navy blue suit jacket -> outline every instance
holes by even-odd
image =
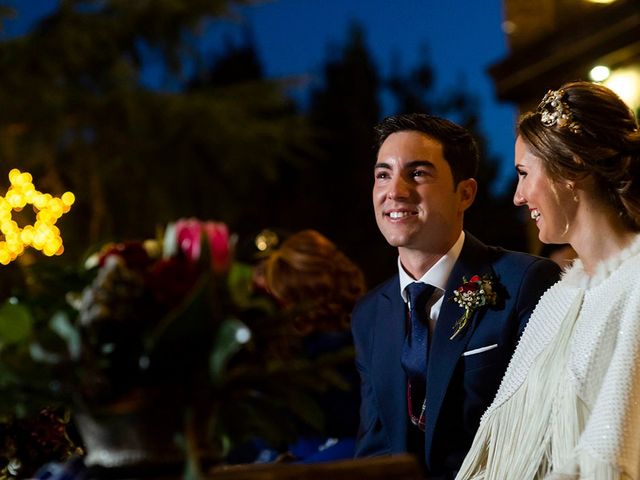
[[[431,477],[452,478],[459,468],[478,428],[480,417],[493,399],[517,342],[538,300],[547,288],[558,280],[559,267],[549,260],[485,245],[467,233],[461,253],[448,280],[441,310],[431,340],[428,363],[424,462]],[[406,377],[400,363],[401,352],[406,332],[406,308],[400,293],[399,276],[395,276],[367,294],[355,307],[352,318],[352,327],[356,349],[356,362],[361,378],[361,394],[360,423],[355,456],[368,456],[408,452],[408,428],[416,428],[408,423],[406,391]],[[454,290],[474,275],[492,277],[498,297],[496,306],[477,308],[465,329],[452,340],[453,326],[464,310],[451,300]],[[498,345],[474,355],[473,350]]]

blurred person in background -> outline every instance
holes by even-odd
[[[256,266],[254,280],[256,286],[268,292],[291,318],[295,332],[301,337],[304,354],[310,359],[354,348],[350,328],[351,312],[356,302],[366,290],[363,272],[332,242],[316,230],[304,230],[293,234],[268,253],[265,259]],[[355,437],[358,425],[359,380],[351,356],[338,370],[346,383],[347,390],[331,389],[319,395],[316,399],[324,415],[325,425],[321,432],[303,427],[299,441],[284,448],[262,450],[258,455],[258,461],[272,461],[280,458],[307,463],[353,458]]]

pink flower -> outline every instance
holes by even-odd
[[[212,222],[210,221],[203,224],[203,228],[208,238],[213,270],[217,272],[225,271],[230,266],[231,254],[229,243],[229,232],[226,224],[219,222]]]
[[[180,219],[175,224],[175,234],[178,248],[191,262],[197,262],[201,255],[201,238],[202,232],[201,223],[198,219],[190,218],[188,219]]]
[[[211,258],[211,265],[214,271],[219,272],[225,271],[228,267],[230,263],[231,255],[229,244],[229,234],[227,226],[223,223],[210,221],[206,222],[202,222],[194,218],[178,220],[175,225],[175,232],[178,249],[191,261],[196,262],[200,259],[201,254],[202,235],[206,235],[207,244]]]

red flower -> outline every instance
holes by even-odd
[[[230,264],[231,258],[231,253],[229,245],[229,234],[227,226],[223,223],[210,221],[203,224],[203,229],[208,238],[213,270],[217,272],[221,272],[227,270]]]
[[[206,222],[202,222],[194,218],[178,220],[175,225],[175,232],[178,248],[184,253],[187,258],[193,262],[197,262],[200,258],[202,253],[201,249],[202,235],[205,235],[211,258],[211,265],[214,271],[219,272],[225,271],[229,267],[231,251],[229,245],[229,234],[227,226],[223,223],[210,221]]]
[[[192,263],[174,258],[158,260],[152,267],[149,272],[148,278],[148,286],[152,292],[156,301],[160,304],[170,309],[178,305],[184,299],[194,286],[198,278],[198,271]]]
[[[153,261],[141,242],[137,241],[129,241],[115,244],[111,244],[104,248],[99,257],[98,263],[99,267],[103,267],[107,258],[111,255],[116,255],[122,258],[129,269],[140,271],[146,269]]]
[[[472,292],[478,291],[480,288],[479,282],[479,278],[475,277],[473,277],[469,282],[465,283],[456,290],[461,293]],[[476,278],[476,280],[473,279]]]

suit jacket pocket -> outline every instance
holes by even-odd
[[[480,347],[471,348],[463,353],[462,356],[465,372],[475,371],[493,365],[501,360],[504,354],[504,353],[497,343]]]
[[[489,345],[477,348],[463,352],[462,356],[467,356],[476,355],[494,349],[498,347],[498,344],[491,344],[493,345]]]

